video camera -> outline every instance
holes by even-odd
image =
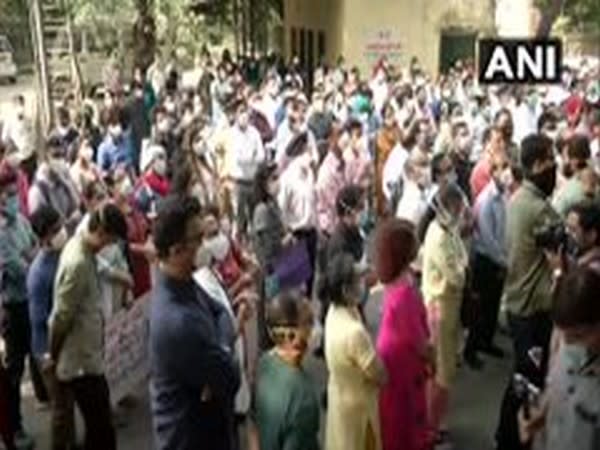
[[[560,250],[567,251],[570,244],[570,238],[565,226],[562,222],[558,222],[542,226],[535,230],[534,231],[535,244],[539,248],[550,251],[556,251]]]

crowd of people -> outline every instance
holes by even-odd
[[[111,403],[104,359],[105,325],[120,311],[138,302],[149,302],[150,405],[156,449],[349,450],[430,450],[453,441],[448,425],[449,403],[461,364],[477,372],[486,369],[484,357],[507,358],[495,334],[504,310],[515,364],[502,401],[495,440],[498,450],[600,448],[600,312],[594,295],[600,287],[600,68],[586,61],[564,71],[562,84],[550,86],[478,86],[472,65],[461,61],[435,80],[423,71],[415,57],[407,68],[395,67],[384,58],[367,75],[339,60],[335,67],[320,66],[308,73],[296,58],[287,69],[266,58],[263,64],[237,64],[226,52],[217,63],[205,52],[190,72],[173,65],[135,70],[127,86],[118,71],[108,78],[103,102],[87,99],[79,106],[68,96],[56,110],[56,125],[38,149],[24,98],[17,95],[0,131],[0,292],[4,356],[0,371],[0,431],[7,450],[34,447],[23,423],[20,391],[27,362],[37,401],[51,409],[50,432],[52,450],[76,449],[75,406],[84,418],[86,450],[117,448],[114,420],[118,406]],[[309,349],[326,362],[329,383],[322,393],[303,365]],[[384,287],[379,330],[370,329],[365,308],[375,285]],[[325,429],[321,430],[321,408],[326,408]],[[313,338],[314,328],[322,328],[321,340]]]

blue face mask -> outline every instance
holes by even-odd
[[[17,195],[13,195],[6,199],[4,207],[2,211],[7,219],[11,220],[15,219],[17,215],[19,210],[19,205]]]

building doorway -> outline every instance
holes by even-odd
[[[449,68],[453,66],[457,60],[475,60],[476,44],[476,34],[470,31],[449,29],[442,31],[440,39],[439,67],[441,74],[447,72]]]

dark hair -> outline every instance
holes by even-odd
[[[573,213],[577,215],[580,227],[586,232],[591,231],[597,231],[597,241],[600,241],[600,205],[592,201],[584,201],[574,205],[570,208],[569,213]]]
[[[380,223],[376,230],[375,239],[375,266],[378,277],[381,282],[385,284],[392,282],[403,272],[416,257],[418,246],[414,225],[409,221],[395,218],[391,218]]]
[[[192,171],[190,167],[184,164],[175,164],[176,169],[173,176],[173,180],[170,189],[170,194],[176,194],[184,196],[187,194],[188,189],[190,182],[192,179]]]
[[[410,149],[416,145],[416,140],[417,136],[421,130],[421,124],[427,123],[427,119],[418,119],[412,123],[402,143],[405,148]]]
[[[521,166],[525,174],[526,175],[530,174],[536,162],[542,161],[548,158],[552,149],[552,140],[544,135],[538,134],[530,134],[523,139],[521,143],[521,153],[520,157]]]
[[[319,288],[319,297],[325,299],[334,304],[345,306],[347,300],[344,295],[344,288],[352,284],[358,275],[355,271],[355,260],[351,254],[345,252],[341,252],[334,255],[327,265],[325,275],[321,280]]]
[[[537,129],[538,133],[541,133],[544,127],[549,124],[553,124],[556,125],[558,121],[556,116],[553,112],[547,111],[546,111],[542,113],[538,119],[537,124]]]
[[[451,134],[452,138],[456,138],[460,130],[464,128],[465,129],[470,130],[466,121],[461,119],[453,123],[451,129]]]
[[[351,134],[352,134],[352,132],[359,130],[358,131],[362,132],[363,128],[363,126],[361,122],[357,119],[353,117],[352,117],[347,120],[347,121],[344,126],[344,131],[345,131]]]
[[[490,142],[492,138],[494,133],[501,134],[503,134],[502,133],[501,129],[496,126],[490,126],[485,129],[482,136],[482,143],[485,145]]]
[[[464,195],[459,186],[455,183],[451,183],[439,189],[437,196],[439,200],[439,204],[447,210],[453,206],[464,201]]]
[[[575,134],[566,140],[567,152],[569,158],[581,160],[587,160],[591,157],[590,144],[589,139],[585,136],[581,134]]]
[[[163,259],[168,257],[170,249],[177,244],[183,243],[186,238],[186,229],[190,220],[197,216],[201,213],[201,209],[197,200],[193,198],[185,196],[170,195],[159,202],[158,206],[157,217],[154,223],[153,230],[153,241],[157,251],[158,257]]]
[[[262,162],[259,166],[254,178],[254,204],[265,203],[273,199],[268,190],[268,181],[277,170],[276,164],[267,162]]]
[[[597,294],[600,290],[600,268],[591,263],[591,266],[578,267],[568,273],[564,279],[560,280],[556,289],[553,301],[553,318],[556,325],[560,328],[595,325],[600,324],[600,308],[598,308]]]
[[[495,114],[493,122],[495,126],[498,123],[502,116],[508,116],[512,121],[512,114],[510,110],[508,108],[504,107],[505,108],[502,108]]]
[[[339,218],[344,217],[356,211],[359,207],[363,196],[363,192],[361,187],[357,185],[352,184],[344,187],[339,193],[336,199],[336,211]]]
[[[46,205],[42,205],[33,212],[30,217],[30,222],[34,232],[39,239],[43,239],[49,236],[56,226],[61,220],[61,216],[52,206]]]
[[[122,213],[118,207],[112,203],[107,203],[99,207],[91,213],[89,222],[88,231],[93,232],[102,231],[108,235],[117,237],[123,240],[127,240],[127,223]]]
[[[266,322],[268,327],[295,327],[312,324],[312,311],[309,304],[301,294],[296,291],[288,290],[282,292],[269,301],[266,310]]]

